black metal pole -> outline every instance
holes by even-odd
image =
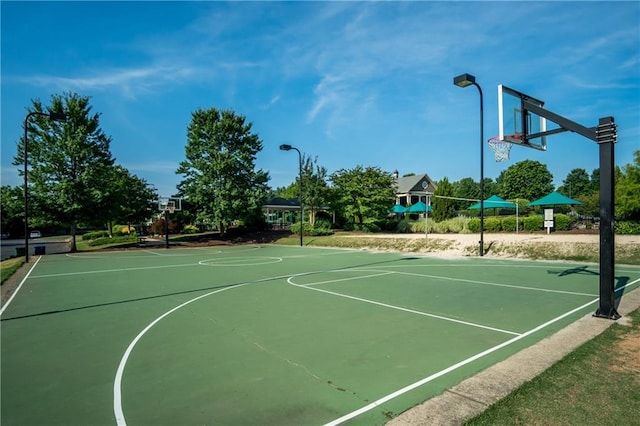
[[[475,81],[472,85],[476,86],[479,92],[480,100],[480,235],[479,250],[480,256],[484,256],[484,197],[485,199],[484,190],[484,137],[483,114],[483,93],[481,87]]]
[[[169,249],[169,231],[168,222],[167,211],[166,209],[164,213],[165,231],[165,248]]]
[[[25,117],[24,124],[24,221],[25,255],[25,263],[29,263],[29,253],[28,240],[29,236],[28,229],[28,177],[27,173],[28,165],[28,119],[35,113],[31,112]]]
[[[299,192],[300,214],[300,246],[303,247],[303,235],[304,217],[303,198],[302,165],[302,156],[300,151],[297,148],[293,147],[291,148],[294,149],[298,152],[299,160]]]
[[[615,257],[614,253],[615,245],[614,219],[615,183],[614,179],[615,173],[614,145],[617,139],[616,128],[613,117],[605,117],[600,119],[596,132],[597,143],[599,144],[600,188],[600,266],[599,307],[594,315],[601,318],[616,319],[620,318],[615,306]]]

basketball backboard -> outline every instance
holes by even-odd
[[[158,199],[158,210],[162,212],[169,212],[173,213],[175,211],[181,211],[181,203],[182,199],[178,197],[162,197]]]
[[[499,137],[500,141],[508,142],[540,150],[546,150],[546,136],[534,136],[546,132],[546,119],[533,113],[525,108],[524,101],[535,104],[540,107],[544,107],[544,102],[522,93],[502,85],[498,85],[498,95]]]

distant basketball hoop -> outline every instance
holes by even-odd
[[[494,154],[495,160],[497,162],[507,161],[510,157],[510,151],[513,143],[501,140],[499,136],[496,136],[489,139],[488,143]]]

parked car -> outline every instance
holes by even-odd
[[[30,232],[30,238],[38,238],[42,237],[42,235],[40,231],[36,230]]]
[[[6,239],[9,238],[9,233],[5,232],[2,232],[0,236],[2,239]]]

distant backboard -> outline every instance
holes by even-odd
[[[534,136],[546,131],[546,119],[529,111],[525,111],[524,101],[535,104],[540,107],[544,107],[544,102],[517,91],[509,88],[503,85],[498,85],[498,94],[499,140],[525,146],[540,150],[546,150],[546,136]]]
[[[182,199],[177,197],[161,197],[158,201],[158,210],[162,212],[168,212],[172,213],[176,211],[181,211],[181,203]]]

